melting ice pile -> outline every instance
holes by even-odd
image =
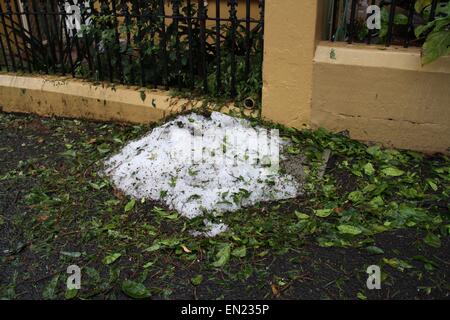
[[[230,212],[265,201],[271,201],[296,197],[299,192],[299,184],[292,176],[281,174],[278,169],[281,148],[287,143],[278,136],[278,131],[251,125],[247,120],[235,118],[214,111],[209,118],[195,113],[183,115],[153,130],[140,139],[129,143],[119,153],[105,161],[105,172],[111,179],[116,187],[126,194],[137,199],[145,198],[164,202],[169,208],[188,218],[196,217],[205,213],[221,213]],[[213,236],[225,230],[225,224],[214,224],[205,219],[206,236]]]

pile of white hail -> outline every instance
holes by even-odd
[[[208,213],[216,214],[236,211],[243,207],[251,206],[259,202],[293,198],[299,194],[299,184],[292,176],[280,174],[278,167],[281,150],[286,143],[279,137],[278,131],[250,125],[249,121],[213,112],[209,118],[193,113],[181,116],[157,128],[138,140],[129,143],[117,154],[106,160],[104,172],[112,181],[115,186],[127,195],[139,199],[147,199],[160,201],[187,218],[192,218]],[[227,226],[221,223],[212,223],[205,219],[205,232],[193,231],[194,235],[214,236],[226,230]]]

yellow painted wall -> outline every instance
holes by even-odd
[[[263,101],[262,114],[265,119],[284,124],[291,127],[302,128],[306,126],[323,127],[336,132],[348,130],[352,138],[365,141],[378,142],[388,146],[430,152],[448,152],[450,145],[450,57],[443,58],[425,67],[421,65],[420,48],[390,48],[362,45],[349,45],[345,43],[332,43],[320,42],[325,30],[327,1],[306,1],[284,0],[282,5],[269,0],[266,5],[266,24],[263,76]]]
[[[283,0],[282,6],[279,1],[267,1],[266,6],[264,63],[263,70],[263,105],[262,114],[264,118],[290,126],[299,128],[309,124],[310,116],[312,92],[312,77],[313,67],[312,63],[316,46],[317,34],[322,33],[316,23],[318,12],[323,12],[323,3],[319,0],[304,1],[294,0]]]
[[[172,113],[195,107],[196,104],[184,99],[173,99],[165,92],[154,90],[145,90],[145,100],[142,99],[141,92],[138,88],[131,88],[123,86],[111,86],[94,85],[90,82],[67,78],[48,76],[44,77],[36,76],[21,76],[5,74],[0,74],[0,108],[7,112],[34,113],[43,116],[58,116],[113,121],[122,121],[136,123],[146,123],[158,121]]]
[[[230,103],[218,106],[196,99],[187,99],[172,97],[168,91],[148,89],[136,87],[116,85],[114,87],[106,84],[94,85],[90,82],[77,79],[52,76],[22,76],[11,74],[0,74],[0,111],[38,114],[42,116],[60,116],[74,118],[82,118],[107,121],[113,121],[137,123],[149,123],[159,121],[172,114],[188,110],[203,108],[229,113],[244,114],[253,117],[257,115],[251,110],[242,110]]]
[[[435,63],[424,67],[421,66],[419,49],[387,48],[360,46],[351,46],[344,44],[323,43],[318,47],[315,57],[311,120],[312,127],[323,127],[336,132],[348,130],[352,138],[364,141],[375,141],[387,146],[430,152],[448,152],[450,145],[450,57],[443,58]]]

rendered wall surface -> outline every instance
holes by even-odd
[[[144,90],[145,94],[135,88],[129,88],[122,86],[107,87],[69,78],[53,77],[20,76],[0,74],[0,109],[6,112],[14,112],[33,113],[44,116],[60,116],[111,121],[117,121],[137,123],[146,123],[158,121],[172,113],[196,107],[196,103],[182,99],[171,98],[168,93],[156,90]]]
[[[323,127],[333,131],[348,130],[352,138],[365,141],[378,142],[388,146],[430,152],[447,152],[450,145],[450,56],[425,67],[421,65],[420,50],[416,48],[389,48],[373,46],[319,42],[324,32],[327,1],[306,1],[284,0],[279,2],[270,1],[266,2],[266,20],[263,77],[263,103],[262,114],[265,119],[301,129],[306,126]]]
[[[450,145],[450,56],[422,68],[420,60],[420,51],[416,49],[390,48],[381,50],[375,47],[341,45],[330,43],[323,43],[317,48],[314,65],[314,78],[311,120],[312,127],[323,127],[336,132],[348,130],[352,138],[360,140],[378,142],[388,146],[430,152],[448,152]]]
[[[77,79],[51,76],[19,76],[12,74],[0,74],[0,111],[38,114],[42,116],[58,116],[74,118],[81,118],[98,120],[137,123],[150,123],[163,120],[170,115],[189,110],[208,108],[212,110],[228,113],[243,114],[252,117],[257,116],[257,110],[242,110],[231,103],[219,106],[213,105],[200,100],[172,97],[168,91],[125,86],[97,85]]]
[[[313,60],[316,44],[316,33],[320,33],[316,25],[317,12],[323,12],[322,8],[323,2],[315,0],[308,1],[290,0],[282,1],[266,1],[265,24],[265,41],[263,75],[263,104],[262,115],[266,119],[286,125],[299,128],[309,124],[311,107]]]

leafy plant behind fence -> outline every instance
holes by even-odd
[[[82,78],[149,87],[188,89],[192,92],[234,98],[239,101],[249,97],[258,102],[262,84],[261,76],[263,27],[260,19],[251,19],[248,13],[245,20],[236,17],[237,1],[228,1],[228,12],[221,12],[219,21],[215,12],[209,15],[203,1],[187,0],[111,0],[68,2],[60,2],[52,0],[35,0],[25,2],[23,10],[11,6],[11,0],[6,0],[0,19],[8,32],[2,32],[2,66],[10,71],[20,71],[67,74]],[[18,12],[28,21],[28,31],[20,22],[24,19],[14,19]],[[260,1],[260,14],[262,18],[264,1]],[[76,17],[76,10],[81,14]],[[8,44],[13,48],[8,51]]]

